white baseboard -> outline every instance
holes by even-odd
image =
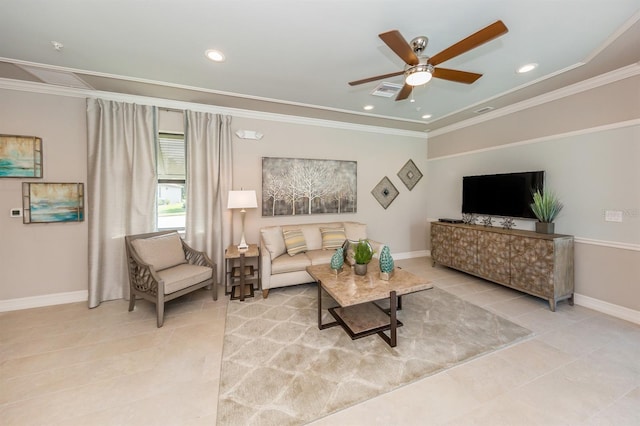
[[[62,304],[88,301],[88,290],[79,291],[60,293],[14,299],[0,300],[0,312],[4,312],[18,310],[49,306]]]
[[[420,250],[422,251],[418,251],[399,253],[393,253],[392,256],[395,260],[406,259],[421,257],[429,257],[430,255],[430,250]]]
[[[631,322],[636,324],[640,324],[640,311],[635,310],[586,296],[575,293],[574,296],[574,300],[575,304],[601,312],[611,316]]]

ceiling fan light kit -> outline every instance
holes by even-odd
[[[439,64],[467,52],[508,32],[508,28],[499,20],[493,23],[431,57],[426,56],[422,54],[428,44],[428,38],[423,36],[414,38],[409,44],[403,37],[398,30],[394,30],[379,34],[379,38],[406,63],[405,70],[349,82],[349,85],[353,86],[402,75],[405,75],[404,85],[396,97],[396,101],[407,99],[411,95],[413,87],[426,84],[433,77],[460,83],[471,84],[480,78],[482,74],[435,67]]]
[[[405,71],[406,76],[405,83],[411,86],[418,86],[423,85],[427,83],[431,80],[434,68],[429,64],[418,64],[420,65],[413,66],[409,68]]]

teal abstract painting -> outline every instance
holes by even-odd
[[[40,137],[5,135],[0,135],[0,177],[29,178],[42,178],[42,141]]]

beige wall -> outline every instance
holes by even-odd
[[[75,223],[23,224],[22,218],[9,218],[10,208],[22,207],[21,182],[82,182],[86,184],[87,174],[86,126],[84,117],[86,104],[84,99],[64,97],[6,90],[0,90],[0,133],[37,136],[43,139],[43,179],[0,179],[0,300],[19,298],[87,290],[87,222]]]
[[[426,250],[426,221],[424,217],[426,202],[426,177],[409,192],[395,174],[411,158],[426,175],[426,137],[410,137],[347,129],[338,129],[306,124],[295,124],[236,117],[232,121],[233,131],[240,129],[261,131],[265,137],[260,141],[241,140],[234,136],[234,188],[257,189],[260,197],[261,179],[261,160],[262,156],[281,157],[355,160],[358,164],[358,212],[352,214],[262,218],[259,209],[247,212],[247,241],[258,242],[258,228],[266,224],[342,220],[355,220],[369,224],[371,237],[389,244],[393,254]],[[0,179],[0,226],[2,243],[0,247],[0,301],[82,291],[87,291],[87,221],[77,224],[23,224],[21,219],[9,218],[9,210],[21,205],[21,179]],[[85,99],[0,89],[0,129],[2,133],[41,136],[44,144],[44,181],[74,181],[87,183]],[[385,211],[369,193],[383,176],[388,176],[401,193]],[[182,114],[161,110],[159,114],[159,128],[166,131],[180,131],[182,127]],[[235,235],[239,241],[239,220],[236,216]]]
[[[427,213],[430,218],[460,217],[462,176],[469,175],[534,170],[546,170],[546,185],[560,195],[566,207],[556,221],[556,232],[574,235],[576,239],[575,262],[576,294],[640,311],[640,185],[640,77],[634,76],[527,109],[433,137],[429,139],[428,189],[429,193]],[[606,210],[623,211],[623,222],[606,222],[603,217]],[[518,229],[533,229],[534,221],[518,220]]]

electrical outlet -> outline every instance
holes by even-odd
[[[623,218],[623,211],[607,210],[605,212],[605,221],[612,222],[622,222]]]
[[[14,208],[10,209],[10,217],[22,217],[22,209],[20,208]]]

